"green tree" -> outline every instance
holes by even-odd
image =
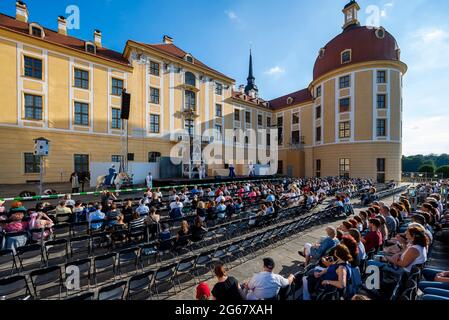
[[[435,167],[429,164],[425,164],[427,165],[422,165],[419,169],[418,171],[422,173],[426,173],[431,174],[435,173]]]
[[[449,165],[447,165],[439,167],[436,171],[436,173],[441,174],[443,174],[444,178],[449,178]]]

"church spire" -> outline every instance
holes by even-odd
[[[248,96],[251,90],[255,91],[255,93],[258,93],[258,89],[256,85],[255,84],[255,78],[253,72],[253,64],[252,55],[252,51],[250,48],[249,67],[249,72],[247,80],[247,84],[245,88],[245,92]]]

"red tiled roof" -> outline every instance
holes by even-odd
[[[186,55],[188,53],[173,44],[148,44],[135,41],[132,42],[134,42],[169,55],[175,58],[185,61],[184,59]],[[194,57],[194,60],[193,65],[195,65],[201,68],[206,69],[223,77],[227,78],[232,81],[234,81],[235,80],[227,76],[208,66],[199,60]]]
[[[243,93],[242,93],[238,91],[233,91],[232,94],[232,98],[243,102],[251,104],[255,106],[258,106],[262,108],[269,108],[269,105],[268,107],[263,103],[267,102],[261,98],[252,98]]]
[[[73,37],[60,34],[48,28],[44,28],[45,36],[42,40],[50,43],[66,47],[75,50],[80,51],[86,54],[109,60],[113,62],[128,66],[130,66],[128,60],[124,58],[123,54],[103,47],[99,49],[97,46],[96,54],[89,53],[85,51],[85,41]],[[0,13],[0,27],[11,31],[27,35],[35,39],[36,37],[29,35],[29,24],[24,22],[19,21],[14,18],[4,14]]]
[[[385,37],[382,39],[377,38],[375,33],[376,29],[370,29],[366,27],[351,27],[347,29],[332,40],[324,47],[325,51],[323,57],[318,57],[314,67],[314,80],[327,73],[343,66],[369,61],[388,60],[398,61],[399,57],[397,51],[398,47],[395,38],[389,33],[385,31]],[[352,58],[351,62],[344,65],[341,64],[341,52],[347,49],[352,49]]]
[[[312,102],[313,98],[309,90],[307,89],[303,89],[296,92],[280,97],[270,101],[270,108],[275,110],[295,105],[307,102]],[[289,105],[287,101],[290,96],[293,100],[291,104],[290,103]]]

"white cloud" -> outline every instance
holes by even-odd
[[[425,70],[447,68],[449,67],[449,59],[447,59],[447,53],[449,50],[449,31],[436,27],[426,27],[414,31],[408,35],[406,43],[406,49],[413,62],[413,68],[420,71]]]
[[[279,66],[276,66],[269,69],[270,70],[265,71],[265,74],[270,75],[281,75],[285,73],[285,69]]]
[[[439,154],[448,152],[449,148],[449,128],[447,124],[449,123],[449,116],[435,116],[433,117],[424,117],[411,120],[404,123],[404,135],[403,139],[404,143],[404,148],[403,153],[406,155],[427,154],[434,153]]]
[[[237,14],[233,11],[227,11],[229,10],[225,11],[225,13],[231,21],[232,20],[238,20],[238,18]]]

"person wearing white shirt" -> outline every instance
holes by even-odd
[[[178,209],[182,210],[183,206],[184,208],[182,201],[181,203],[179,197],[176,197],[174,203],[173,201],[170,205],[171,210]]]
[[[147,188],[151,189],[153,185],[153,178],[151,172],[150,172],[146,178],[146,182]]]
[[[244,284],[244,288],[247,290],[246,294],[247,300],[265,300],[275,298],[278,294],[281,288],[285,288],[292,284],[295,278],[292,274],[288,278],[284,278],[283,276],[273,273],[275,266],[273,259],[269,258],[264,258],[263,261],[263,271],[254,275],[252,279],[247,283]]]
[[[216,198],[215,202],[218,203],[219,203],[223,200],[225,200],[225,198],[223,194],[224,193],[220,193],[218,197]]]
[[[67,206],[73,206],[75,205],[75,201],[71,199],[71,195],[69,194],[68,193],[65,197],[65,201]]]

